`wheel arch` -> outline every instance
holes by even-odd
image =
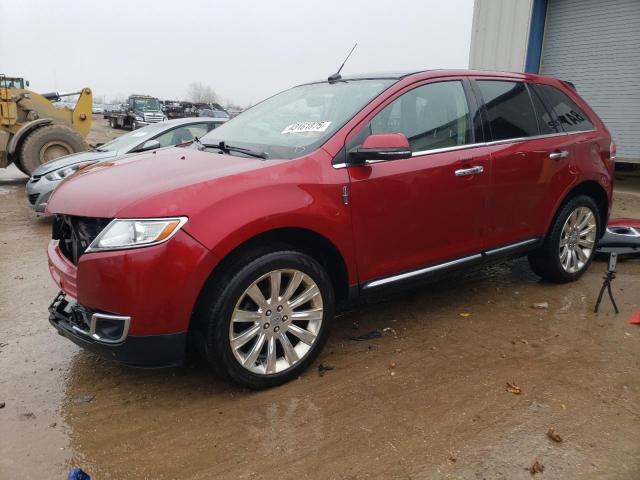
[[[561,208],[572,198],[580,195],[584,195],[588,196],[594,200],[597,206],[601,220],[600,230],[598,238],[603,235],[606,229],[606,225],[608,220],[609,208],[609,198],[605,189],[597,182],[593,180],[587,180],[576,185],[569,190],[558,204],[551,219],[547,227],[547,232],[551,227]]]
[[[335,244],[325,236],[315,231],[301,227],[282,227],[265,231],[245,240],[226,254],[210,273],[199,293],[194,311],[198,311],[198,307],[201,303],[201,298],[217,280],[230,269],[249,262],[258,257],[277,249],[289,249],[299,251],[310,256],[320,263],[326,270],[332,282],[337,303],[346,302],[350,296],[350,292],[347,265],[343,256]]]

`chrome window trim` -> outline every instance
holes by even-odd
[[[470,148],[473,148],[486,145],[483,143],[474,143],[470,144],[467,144],[450,147],[446,147],[435,149],[425,150],[414,152],[412,152],[412,157],[420,156],[425,155],[434,154],[452,151],[462,150]]]
[[[515,138],[476,143],[461,145],[436,149],[413,152],[411,158],[416,157],[461,150],[465,150],[471,148],[485,147],[497,145],[515,143],[532,140],[580,134],[593,132],[597,132],[596,128],[595,129],[585,130],[573,132],[561,132],[549,134],[545,134],[527,137],[519,137]],[[343,163],[335,164],[331,165],[336,169],[346,168],[350,166],[360,166],[363,164],[358,164],[356,165],[345,162]],[[370,161],[364,162],[368,164],[378,163],[396,160],[378,160],[369,162]]]

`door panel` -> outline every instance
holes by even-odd
[[[488,197],[491,171],[487,147],[476,147],[467,149],[421,155],[409,159],[349,167],[351,182],[351,200],[358,266],[361,282],[443,262],[483,250],[483,227]],[[473,167],[483,167],[483,173],[456,177],[456,170],[467,169]]]
[[[347,143],[347,150],[361,143],[369,133],[403,133],[409,141],[413,152],[412,158],[349,167],[354,235],[356,242],[359,277],[361,282],[421,268],[481,251],[483,246],[482,232],[490,182],[490,162],[487,148],[482,144],[474,144],[478,135],[475,128],[475,101],[469,95],[461,79],[448,79],[410,87],[390,99],[367,119],[359,129],[355,129]]]
[[[489,146],[492,168],[491,189],[486,228],[487,243],[490,248],[504,245],[544,235],[550,214],[557,200],[558,187],[568,185],[571,181],[572,175],[569,167],[573,151],[571,141],[565,133],[559,135]],[[567,152],[568,156],[551,159],[549,154]]]

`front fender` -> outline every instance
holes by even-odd
[[[348,175],[345,169],[334,170],[329,163],[301,160],[289,164],[286,174],[277,176],[250,189],[238,189],[235,194],[228,195],[202,210],[185,225],[185,229],[219,258],[223,258],[243,243],[259,235],[282,228],[296,228],[308,230],[320,235],[332,243],[341,255],[347,268],[350,283],[355,283],[357,278],[354,258],[350,206],[343,203],[343,187],[349,184]],[[317,181],[309,184],[309,179],[315,177]]]

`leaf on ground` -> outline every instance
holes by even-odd
[[[528,469],[531,474],[534,475],[538,473],[543,473],[544,469],[544,465],[540,463],[540,462],[536,460]]]
[[[550,427],[548,430],[546,435],[552,440],[557,443],[561,443],[563,440],[561,436],[556,432],[555,431],[554,427]]]
[[[508,382],[506,382],[506,391],[518,395],[522,393],[522,391],[521,387],[520,387],[514,383]]]

